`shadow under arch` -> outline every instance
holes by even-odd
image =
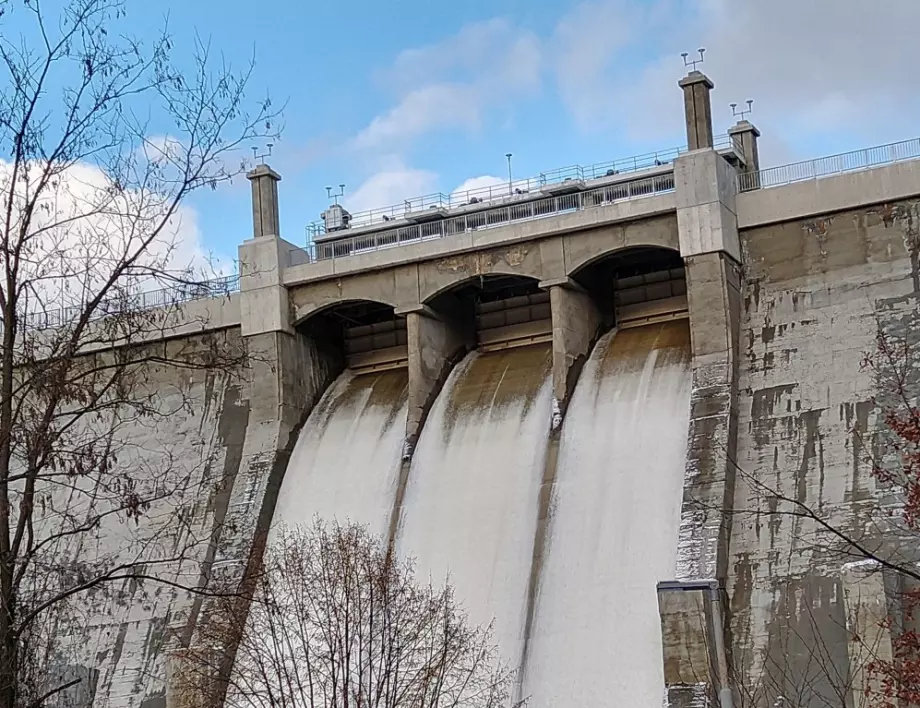
[[[338,363],[340,367],[363,371],[374,371],[390,368],[398,368],[407,364],[407,336],[405,319],[396,315],[393,305],[373,300],[354,299],[330,303],[313,310],[295,322],[295,329],[302,336],[309,338],[325,355]]]
[[[571,279],[587,291],[597,305],[606,326],[621,326],[636,325],[686,315],[687,306],[684,264],[679,252],[672,248],[653,246],[633,246],[601,254],[581,266],[570,275]]]
[[[518,346],[549,338],[552,330],[549,293],[540,289],[536,278],[520,275],[490,273],[468,277],[453,283],[428,297],[424,304],[452,325],[468,348],[504,348],[508,346]]]

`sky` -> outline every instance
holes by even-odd
[[[679,79],[686,73],[680,54],[706,47],[704,70],[714,82],[713,111],[715,132],[722,135],[734,121],[729,104],[754,99],[752,120],[761,131],[761,160],[764,167],[918,136],[920,101],[914,76],[920,52],[915,34],[920,22],[920,0],[460,0],[456,2],[353,0],[321,3],[290,0],[128,0],[125,30],[144,37],[168,21],[179,57],[198,34],[239,67],[255,57],[250,95],[284,105],[283,133],[267,162],[283,176],[279,187],[282,237],[300,246],[305,240],[305,228],[328,204],[325,187],[345,184],[344,204],[353,212],[400,202],[404,198],[507,178],[507,152],[511,152],[515,179],[566,165],[596,163],[685,144]],[[232,260],[238,244],[252,235],[249,183],[239,178],[231,184],[194,194],[187,206],[204,250]]]

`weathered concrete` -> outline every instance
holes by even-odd
[[[242,442],[248,423],[248,391],[236,372],[203,370],[165,363],[149,364],[133,384],[140,400],[152,400],[157,413],[144,416],[129,408],[118,412],[116,436],[112,443],[120,470],[137,485],[138,493],[145,496],[156,490],[157,500],[134,521],[109,509],[120,505],[118,494],[99,487],[85,491],[94,498],[100,521],[95,531],[75,536],[69,549],[56,546],[54,552],[92,562],[133,563],[175,586],[146,581],[103,584],[81,595],[73,607],[62,607],[57,648],[61,657],[67,657],[67,674],[84,680],[69,696],[79,706],[163,707],[165,699],[165,663],[168,650],[182,642],[192,631],[199,609],[193,589],[204,585],[226,514],[229,490],[240,468]],[[241,346],[238,329],[171,340],[157,346],[164,362],[217,346],[227,351]],[[79,495],[68,494],[66,504],[80,504]],[[158,563],[153,562],[182,555],[182,562]],[[47,522],[55,528],[57,516]]]
[[[677,83],[683,89],[687,140],[688,148],[692,151],[713,146],[713,136],[710,93],[714,86],[713,82],[702,72],[694,70]]]
[[[422,261],[431,261],[472,252],[480,252],[499,247],[510,246],[523,242],[543,239],[549,237],[558,238],[567,233],[590,231],[604,226],[643,221],[655,216],[675,213],[675,194],[667,193],[628,200],[566,214],[473,231],[444,238],[344,257],[319,261],[285,268],[283,283],[289,287],[313,281],[341,277],[367,271],[389,268]]]
[[[881,684],[880,677],[871,675],[868,669],[872,661],[891,662],[894,658],[892,639],[892,625],[886,621],[890,615],[889,599],[886,589],[885,574],[880,564],[871,560],[845,564],[841,570],[841,578],[846,610],[846,626],[848,637],[850,687],[853,706],[861,706],[866,698],[866,689],[870,688],[876,695],[880,694]]]
[[[728,592],[730,597],[733,672],[751,688],[762,687],[757,705],[770,706],[770,693],[806,688],[817,696],[835,696],[850,689],[849,667],[840,565],[850,558],[838,539],[807,518],[778,512],[769,489],[818,511],[826,522],[869,543],[881,541],[887,509],[879,506],[876,480],[871,476],[870,443],[880,424],[875,402],[879,388],[873,374],[862,366],[864,356],[875,350],[878,327],[914,339],[919,283],[916,253],[920,243],[918,202],[898,202],[749,230],[741,233],[745,267],[738,388],[738,465],[731,532]],[[821,665],[816,665],[815,646],[828,648]]]
[[[733,494],[737,415],[737,382],[740,308],[740,267],[724,253],[712,253],[685,259],[691,331],[693,386],[685,484],[676,573],[677,580],[706,579],[725,579],[727,570],[727,545],[731,519],[724,511]]]
[[[698,583],[660,583],[658,587],[658,599],[662,630],[662,644],[667,705],[673,708],[695,708],[702,706],[717,706],[719,685],[718,674],[718,660],[714,653],[713,629],[722,622],[712,616],[711,591],[709,582]]]
[[[734,168],[713,149],[707,149],[682,154],[675,162],[675,184],[677,199],[677,215],[680,237],[680,253],[684,258],[723,250],[734,259],[740,262],[740,252],[735,201],[737,189],[737,177]]]
[[[761,133],[753,124],[746,120],[741,120],[735,125],[728,129],[728,135],[739,145],[744,162],[744,172],[755,173],[760,170],[760,165],[758,139]],[[754,177],[751,186],[755,188],[759,186],[759,177]]]
[[[369,271],[359,270],[352,274],[295,283],[288,278],[289,268],[284,273],[293,309],[292,322],[298,323],[328,306],[351,300],[366,300],[388,304],[401,311],[409,311],[421,304],[427,304],[443,292],[481,276],[498,275],[515,275],[541,282],[567,278],[599,259],[628,248],[650,246],[678,250],[678,223],[673,215],[661,215],[646,220],[588,229],[578,232],[557,234],[516,244],[438,258]]]
[[[253,219],[253,238],[280,236],[278,197],[278,189],[277,184],[282,178],[266,164],[261,164],[246,174],[251,183]]]
[[[548,287],[550,293],[551,311],[553,326],[553,363],[554,419],[553,424],[554,428],[559,426],[582,368],[603,329],[602,317],[592,298],[573,281],[567,279],[563,283],[551,285],[542,282],[540,287]]]
[[[408,414],[406,433],[407,455],[411,454],[431,406],[453,366],[473,344],[446,313],[437,313],[425,306],[421,306],[406,314],[409,352]]]

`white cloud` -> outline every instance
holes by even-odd
[[[435,173],[420,169],[406,167],[396,163],[376,173],[366,180],[353,192],[346,196],[342,203],[353,213],[399,204],[406,199],[436,192],[438,177]]]
[[[507,192],[508,179],[489,175],[485,175],[467,179],[450,192],[453,197],[461,197],[469,192],[479,193],[490,188],[500,186]]]
[[[703,45],[707,50],[703,68],[716,84],[713,100],[714,123],[720,132],[734,122],[728,103],[755,99],[753,119],[764,133],[764,143],[778,145],[777,136],[784,135],[801,144],[838,135],[852,135],[874,142],[913,136],[920,108],[920,97],[911,89],[920,52],[914,35],[920,22],[920,4],[914,0],[887,0],[881,5],[860,0],[841,3],[837,0],[775,0],[769,3],[728,0],[697,0],[690,6],[680,0],[659,0],[652,4],[631,0],[601,0],[580,4],[559,23],[551,46],[560,96],[581,127],[593,129],[625,128],[631,137],[645,140],[682,132],[682,101],[676,81],[684,72],[679,54]]]
[[[358,134],[354,142],[355,147],[370,148],[387,145],[391,142],[422,134],[434,128],[476,128],[480,119],[480,105],[474,89],[470,86],[451,84],[426,86],[408,93],[400,103],[385,113],[374,118],[370,124]]]
[[[143,243],[166,216],[168,197],[144,190],[116,188],[102,170],[88,163],[77,163],[58,173],[40,195],[34,212],[25,224],[24,199],[34,190],[40,175],[39,165],[28,165],[25,177],[18,178],[12,226],[9,234],[11,245],[19,240],[18,234],[24,229],[22,282],[31,282],[26,307],[31,311],[78,305],[93,296],[114,271],[135,254],[140,254],[134,265],[131,285],[145,289],[162,287],[163,275],[166,280],[191,272],[196,277],[213,274],[211,259],[202,247],[197,212],[187,204],[181,204],[146,248]],[[0,192],[9,192],[12,169],[11,164],[0,160]],[[118,281],[120,288],[130,284],[123,276]]]
[[[390,67],[379,73],[380,85],[396,94],[397,100],[394,106],[376,117],[354,138],[353,145],[359,148],[393,147],[394,143],[406,142],[432,130],[448,128],[477,129],[486,111],[494,106],[506,106],[515,99],[531,94],[538,89],[541,81],[541,46],[537,37],[501,19],[467,25],[456,34],[437,44],[403,51]]]

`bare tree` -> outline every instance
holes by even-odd
[[[183,686],[193,705],[211,704],[208,699],[216,694],[233,708],[303,707],[432,708],[495,708],[508,705],[515,675],[500,661],[490,628],[471,625],[448,584],[440,588],[414,579],[413,562],[394,558],[384,542],[359,525],[329,525],[317,520],[311,528],[281,528],[265,551],[262,571],[254,580],[252,603],[248,608],[231,597],[215,601],[215,618],[206,624],[199,643],[187,652]],[[227,672],[219,657],[227,643],[238,643],[233,670]]]
[[[227,181],[244,167],[235,153],[254,139],[275,134],[274,113],[267,99],[246,110],[244,93],[252,71],[251,63],[237,73],[200,40],[186,67],[173,64],[171,36],[165,31],[146,43],[128,37],[119,25],[126,11],[122,0],[69,0],[49,14],[39,0],[0,0],[0,336],[0,708],[47,705],[84,680],[54,669],[66,663],[64,640],[80,642],[71,632],[86,606],[131,583],[154,582],[185,586],[174,570],[209,542],[189,514],[194,470],[171,451],[165,434],[154,456],[130,439],[140,422],[154,430],[189,405],[180,396],[165,403],[155,377],[167,369],[232,374],[245,358],[239,343],[220,333],[177,342],[157,342],[183,299],[228,291],[229,281],[204,282],[188,246],[185,201],[193,191]],[[201,589],[196,574],[189,573],[191,590]]]

